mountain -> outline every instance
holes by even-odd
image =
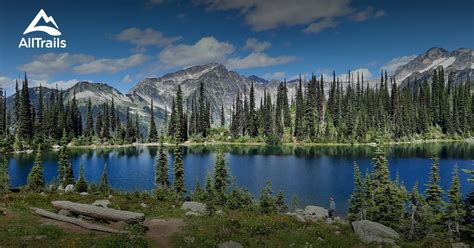
[[[208,100],[211,104],[211,110],[212,114],[215,119],[219,118],[221,106],[223,104],[227,121],[229,119],[233,103],[238,93],[248,96],[251,85],[254,84],[256,104],[259,105],[260,99],[264,94],[265,89],[274,97],[278,86],[280,82],[273,80],[269,82],[257,77],[245,77],[234,71],[229,71],[225,66],[214,63],[210,64],[195,66],[172,73],[170,73],[158,78],[147,78],[139,83],[129,91],[127,95],[136,103],[142,105],[149,105],[152,98],[155,105],[160,108],[169,110],[173,97],[175,97],[178,85],[182,86],[181,87],[186,104],[190,104],[191,97],[197,96],[200,84],[203,83]],[[295,88],[293,85],[289,90],[290,95],[294,94]]]
[[[253,75],[249,76],[248,78],[251,80],[255,82],[257,82],[263,85],[267,85],[269,82],[269,81],[260,77]]]
[[[433,74],[433,70],[442,66],[444,69],[444,74],[447,78],[450,72],[455,72],[455,83],[465,82],[468,77],[473,78],[474,68],[473,58],[474,52],[472,49],[462,48],[449,52],[441,48],[435,47],[418,56],[406,64],[397,68],[394,75],[398,83],[405,83],[409,81],[413,81],[415,78],[419,80],[430,80]]]

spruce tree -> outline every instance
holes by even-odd
[[[43,173],[42,160],[41,151],[40,147],[38,147],[33,167],[28,175],[28,180],[27,185],[29,190],[31,190],[35,192],[39,192],[44,189],[45,184],[44,182]]]
[[[154,115],[153,102],[153,98],[151,101],[150,119],[150,125],[149,130],[148,141],[151,143],[157,142],[158,138],[158,134],[155,123]]]
[[[187,190],[185,190],[184,175],[184,167],[182,159],[182,154],[181,149],[177,144],[174,151],[174,175],[173,188],[175,192],[181,195],[182,194]]]
[[[432,211],[436,216],[442,213],[444,207],[444,203],[442,197],[443,191],[440,185],[439,164],[439,159],[435,156],[432,160],[432,164],[430,174],[430,179],[425,192],[426,200],[427,204],[431,207]]]
[[[275,213],[277,211],[276,206],[275,200],[273,196],[272,185],[270,181],[267,181],[266,185],[265,186],[262,190],[260,196],[259,204],[260,210],[262,213],[267,214]]]
[[[277,194],[275,201],[276,208],[279,213],[286,213],[288,210],[288,206],[286,205],[284,195],[282,190],[279,190],[279,192]]]
[[[105,193],[109,192],[111,188],[109,184],[108,176],[107,171],[107,164],[104,164],[103,169],[103,170],[100,181],[99,186],[98,188],[100,192]]]
[[[63,145],[60,149],[58,165],[59,167],[59,176],[60,184],[64,187],[70,184],[74,184],[74,180],[72,166],[71,162],[69,160],[69,150],[67,147]]]
[[[458,168],[456,164],[453,170],[452,182],[448,192],[449,204],[448,202],[447,210],[445,213],[445,218],[448,224],[448,233],[452,234],[455,237],[459,237],[460,233],[460,225],[462,222],[466,213],[463,203],[463,199],[462,198],[460,180],[459,182]]]
[[[18,115],[17,132],[18,138],[28,141],[32,138],[33,131],[32,126],[33,123],[31,117],[32,116],[31,109],[31,105],[29,96],[28,81],[25,72],[25,77],[19,98],[19,110]]]
[[[220,123],[221,127],[224,127],[225,125],[225,117],[224,106],[222,102],[221,107],[221,112]]]
[[[85,178],[83,164],[81,163],[80,167],[80,171],[79,178],[76,184],[76,188],[75,186],[76,191],[80,193],[83,192],[87,192],[88,186],[87,182]]]
[[[155,171],[156,169],[156,175],[155,184],[157,188],[167,188],[169,184],[168,177],[168,165],[167,156],[164,150],[163,142],[161,141],[159,149],[158,158],[156,162],[156,166]]]
[[[216,156],[217,156],[216,159],[214,173],[214,181],[213,185],[218,198],[220,204],[223,204],[225,199],[225,195],[229,179],[229,175],[226,167],[224,154],[222,152],[218,152]]]
[[[349,206],[348,215],[349,219],[353,221],[356,220],[364,220],[365,218],[365,210],[364,208],[366,200],[366,193],[363,191],[365,190],[360,171],[359,166],[354,161],[354,188],[353,192],[350,197],[349,202]]]
[[[8,166],[8,162],[5,156],[0,155],[0,193],[5,193],[9,191],[10,187],[9,181]]]
[[[92,112],[92,107],[91,98],[89,98],[87,104],[86,123],[84,134],[86,137],[91,138],[93,135],[94,137],[94,122]]]

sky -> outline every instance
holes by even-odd
[[[196,65],[210,63],[219,63],[245,76],[256,75],[266,79],[291,80],[299,75],[322,74],[342,74],[350,70],[363,72],[365,78],[375,78],[383,67],[390,72],[432,47],[441,47],[449,51],[463,47],[472,48],[474,43],[474,2],[468,0],[434,1],[422,0],[400,1],[390,0],[368,1],[334,0],[199,0],[188,1],[166,0],[67,1],[53,0],[1,0],[0,5],[0,81],[9,96],[14,88],[14,81],[27,73],[31,85],[41,85],[51,87],[68,88],[78,81],[104,82],[125,93],[144,78],[161,76],[166,73]],[[23,33],[41,9],[56,21],[61,36],[52,36],[40,31]],[[66,48],[19,48],[20,39],[33,37],[48,39],[59,38],[66,41]],[[54,27],[52,23],[41,20],[38,24]]]

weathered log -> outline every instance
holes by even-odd
[[[47,211],[43,209],[37,208],[31,208],[37,215],[59,221],[65,222],[76,225],[82,227],[86,229],[103,232],[112,233],[129,233],[127,232],[114,229],[98,225],[93,224],[71,217],[61,215]]]
[[[127,211],[118,210],[109,208],[104,208],[91,205],[78,203],[67,201],[52,201],[53,207],[57,209],[64,209],[76,214],[92,217],[98,219],[108,220],[113,221],[122,221],[128,223],[140,223],[144,221],[145,217],[143,213],[139,213]]]

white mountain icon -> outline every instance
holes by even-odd
[[[52,36],[61,36],[61,32],[57,29],[59,29],[57,24],[52,16],[47,16],[47,15],[43,9],[41,9],[23,33],[24,35],[31,32],[40,31],[47,33]],[[45,23],[49,23],[51,22],[56,28],[56,29],[52,27],[48,26],[36,26],[41,18],[43,19]]]

